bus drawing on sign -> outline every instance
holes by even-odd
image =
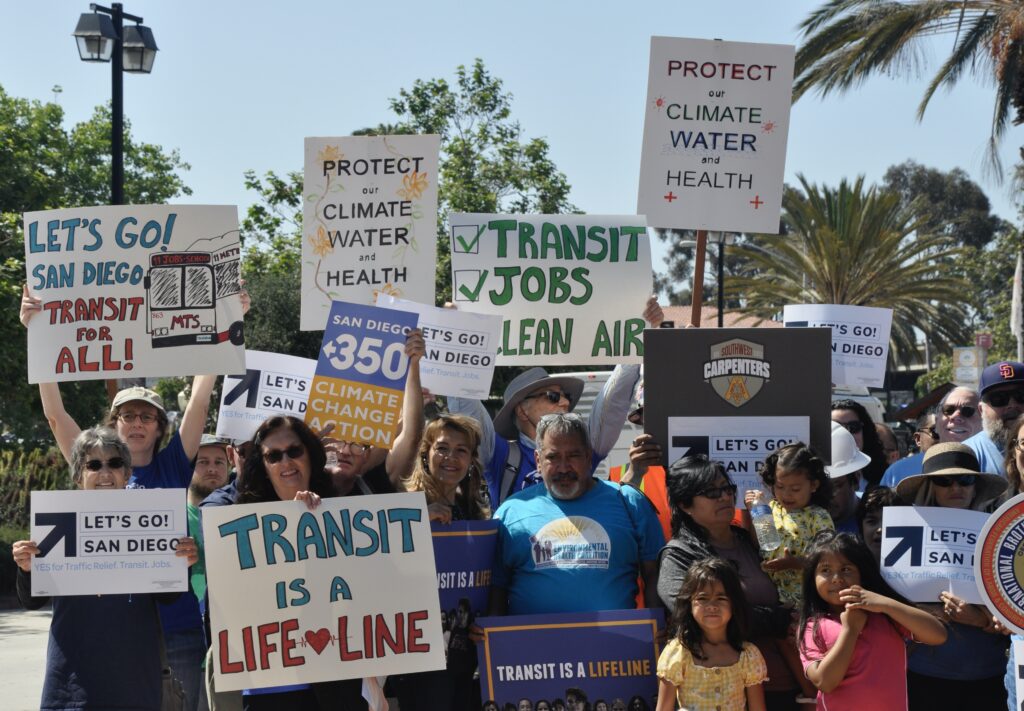
[[[224,315],[218,313],[218,303],[240,293],[240,245],[234,231],[214,238],[198,240],[182,252],[164,252],[151,255],[149,270],[144,280],[147,296],[147,328],[154,348],[204,344],[218,344],[228,340],[235,346],[244,344],[243,324],[241,320],[226,325]]]

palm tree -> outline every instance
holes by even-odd
[[[1013,125],[1024,122],[1024,5],[1021,0],[912,0],[905,2],[886,0],[829,0],[799,25],[806,40],[796,54],[794,101],[813,88],[823,96],[834,90],[843,92],[877,73],[915,72],[923,63],[923,41],[936,35],[955,34],[953,50],[931,80],[918,107],[918,120],[922,117],[932,96],[942,86],[952,87],[967,70],[995,83],[996,92],[988,150],[989,161],[999,180],[1001,171],[997,150],[1013,111]]]
[[[931,343],[943,346],[964,342],[970,287],[960,275],[958,263],[965,251],[943,234],[923,232],[919,201],[902,208],[898,193],[873,187],[865,189],[863,176],[851,184],[844,179],[837,189],[815,186],[799,175],[802,191],[788,186],[783,197],[783,235],[752,235],[750,242],[735,249],[746,261],[745,272],[727,282],[727,293],[741,301],[741,312],[765,320],[779,315],[786,304],[841,304],[893,308],[891,350],[899,362],[910,362],[916,352],[915,327],[926,335]]]

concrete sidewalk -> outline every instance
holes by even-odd
[[[0,700],[0,706],[11,711],[28,711],[39,708],[46,655],[47,636],[52,615],[50,611],[0,610]]]

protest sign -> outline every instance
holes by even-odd
[[[38,543],[39,552],[32,561],[32,596],[52,596],[187,591],[187,561],[175,555],[178,539],[187,536],[186,493],[184,489],[104,490],[32,491],[30,501],[31,527],[30,538]]]
[[[520,698],[543,699],[566,698],[569,689],[579,689],[591,700],[602,698],[609,701],[639,696],[646,700],[656,697],[658,692],[656,670],[659,651],[656,635],[662,620],[662,610],[629,610],[481,618],[476,623],[483,628],[483,640],[480,644],[481,693],[484,697],[495,701],[501,709],[507,702],[516,705]]]
[[[808,304],[804,305],[785,305],[784,310],[784,327],[801,327],[830,328],[832,335],[832,384],[844,386],[882,387],[884,382],[892,318],[892,309],[828,304]]]
[[[1015,691],[1018,702],[1018,707],[1024,700],[1024,640],[1017,638],[1013,638],[1012,643],[1012,655],[1009,667],[1016,670],[1014,675],[1015,679]]]
[[[1024,635],[1024,558],[1024,494],[1019,494],[1006,502],[990,515],[979,533],[974,558],[974,570],[978,590],[984,603],[1006,627],[1019,635]]]
[[[274,415],[290,415],[303,419],[316,366],[316,361],[289,355],[247,350],[245,362],[245,375],[225,375],[221,393],[221,401],[217,425],[217,437],[234,440],[249,440],[263,421]]]
[[[303,199],[302,288],[300,326],[301,330],[323,330],[333,300],[373,305],[377,294],[390,294],[423,303],[434,304],[436,279],[437,189],[440,137],[436,135],[403,135],[324,138],[306,137]]]
[[[776,447],[800,437],[828,463],[831,451],[830,390],[830,332],[826,329],[788,329],[748,328],[744,329],[649,329],[645,332],[644,387],[645,396],[644,429],[661,444],[667,467],[686,452],[702,451],[725,463],[730,475],[754,488],[760,488],[755,466]]]
[[[941,591],[949,591],[970,603],[982,603],[975,580],[975,546],[980,532],[988,517],[988,513],[944,507],[888,507],[883,508],[883,527],[881,572],[883,577],[895,590],[913,602],[938,602]]]
[[[453,301],[463,310],[502,316],[503,322],[497,365],[574,365],[639,363],[643,354],[642,334],[647,324],[641,315],[652,290],[650,245],[644,219],[636,216],[450,214]]]
[[[316,510],[309,510],[303,502],[291,501],[203,509],[203,524],[217,690],[232,690],[426,671],[443,668],[445,663],[431,536],[424,496],[420,492],[324,499]]]
[[[28,378],[30,383],[239,372],[244,369],[243,327],[239,280],[240,248],[236,207],[230,206],[137,205],[77,208],[25,213],[24,222],[27,285],[32,296],[42,298],[42,312],[33,317],[28,327]]]
[[[330,313],[305,415],[305,422],[318,431],[330,424],[336,425],[330,436],[340,440],[358,442],[390,449],[401,411],[409,360],[404,352],[406,336],[417,324],[417,315],[383,308],[335,301]]]
[[[379,306],[419,314],[418,326],[423,334],[427,353],[420,361],[421,386],[434,394],[486,400],[490,394],[502,321],[502,317],[423,305],[389,296],[383,296],[378,299]]]
[[[742,501],[744,491],[754,489],[771,493],[763,484],[758,473],[765,458],[780,447],[796,442],[807,442],[809,438],[809,416],[764,416],[760,417],[669,417],[667,430],[668,462],[674,462],[683,456],[703,454],[716,461],[722,462],[733,481],[739,487],[738,500]]]
[[[780,214],[794,66],[794,46],[652,36],[649,76],[637,210],[650,226],[779,234]]]

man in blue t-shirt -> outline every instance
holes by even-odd
[[[635,608],[638,575],[643,578],[649,606],[659,606],[656,589],[657,556],[665,541],[654,508],[640,491],[594,478],[591,473],[592,450],[586,424],[577,414],[562,413],[543,416],[537,426],[537,460],[543,485],[528,487],[506,500],[494,515],[500,522],[495,568],[492,581],[490,615],[591,611]]]

